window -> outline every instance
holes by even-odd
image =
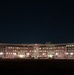
[[[45,49],[44,47],[43,49]]]
[[[13,53],[13,55],[16,55],[16,53]]]
[[[10,49],[12,47],[7,47]]]
[[[58,49],[60,48],[59,46]]]
[[[11,49],[13,48],[11,47],[10,47]]]
[[[18,49],[23,49],[20,47],[18,47]]]
[[[48,47],[47,49],[49,49]]]
[[[54,46],[53,49],[56,49]]]
[[[45,51],[46,53],[46,50]]]
[[[8,54],[7,51],[6,54]]]
[[[72,46],[71,44],[70,47]]]
[[[37,52],[35,49],[34,52]]]
[[[46,53],[41,54],[44,55],[46,55]]]
[[[70,53],[67,52],[64,54],[68,55]]]
[[[39,49],[41,49],[40,47]]]
[[[12,53],[11,52],[11,54],[12,54]]]
[[[30,52],[32,52],[31,49]]]
[[[18,46],[17,49],[19,49]]]
[[[11,48],[14,49],[14,47]]]
[[[26,55],[30,55],[30,53],[26,53]]]

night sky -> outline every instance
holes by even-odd
[[[48,42],[57,43],[74,42],[74,2],[67,0],[68,1],[62,0],[51,0],[53,1],[47,0],[49,1],[45,0],[44,1],[38,0],[40,1],[36,0],[25,0],[23,1],[19,0],[21,1],[17,0],[19,1],[13,0],[14,1],[10,0],[10,1],[5,0],[5,1],[0,2],[0,43],[43,43]]]

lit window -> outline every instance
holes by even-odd
[[[41,49],[40,47],[39,49]]]
[[[30,53],[25,53],[28,55],[30,55]]]
[[[9,49],[11,48],[9,47],[8,47]]]
[[[70,54],[66,52],[66,55]]]
[[[44,56],[46,53],[43,53]]]
[[[33,51],[36,52],[36,50]]]
[[[53,49],[52,47],[51,49]]]
[[[48,47],[47,49],[49,49]]]
[[[32,52],[31,49],[30,52]]]
[[[16,55],[16,53],[13,53],[13,55]]]
[[[6,54],[8,54],[7,52]]]
[[[11,52],[11,54],[12,54],[12,53]]]
[[[46,50],[45,51],[46,53]]]
[[[17,49],[19,49],[18,46]]]

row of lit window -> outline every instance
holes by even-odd
[[[17,51],[17,52],[21,51],[28,52],[32,52],[33,50],[11,50],[12,52],[16,52]],[[5,50],[8,52],[10,50]]]
[[[53,50],[56,51],[65,51],[63,50]]]
[[[27,48],[21,47],[23,48],[19,47],[7,47],[10,49],[16,49],[14,48],[19,49],[29,49]]]
[[[69,52],[64,53],[67,55],[74,55],[74,53],[73,52],[67,53]]]
[[[44,51],[38,51],[41,52],[48,52],[46,50]]]
[[[20,50],[20,51],[27,52],[44,52],[55,51],[65,51],[63,50],[38,50],[40,51],[32,50]],[[19,50],[12,50],[12,52],[14,52],[18,51],[19,52]],[[70,50],[69,49],[69,51],[70,51]],[[72,50],[71,49],[71,51],[72,51]],[[8,52],[8,51],[7,50],[7,52]]]
[[[11,54],[16,55],[16,53],[8,53],[8,52],[5,54]]]
[[[11,50],[14,52],[15,51],[16,52],[17,51],[21,51],[28,52],[28,50]]]
[[[50,50],[48,51],[47,50],[43,50],[35,51],[37,50],[33,51],[27,51],[29,52],[49,52]],[[61,51],[59,50],[52,50],[50,51]],[[65,50],[60,50],[63,51]],[[25,50],[24,52],[26,52]]]
[[[74,52],[74,50],[66,50],[69,52]]]
[[[70,47],[74,46],[74,45],[67,45],[65,46]]]
[[[63,47],[52,47],[50,48],[38,48],[41,49],[52,49],[61,48],[65,48]],[[25,48],[15,47],[7,47],[10,49],[16,49],[14,48],[19,49],[27,49],[29,48]]]
[[[68,49],[72,50],[73,49],[74,49],[74,48],[67,48]]]
[[[59,48],[57,49],[62,48],[64,49],[66,47],[54,47],[50,48],[38,48],[41,49],[54,49]]]

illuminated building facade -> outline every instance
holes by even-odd
[[[29,59],[74,59],[74,43],[70,43],[56,44],[47,43],[45,44],[10,44],[0,43],[0,58],[5,59],[14,59],[18,58]]]

